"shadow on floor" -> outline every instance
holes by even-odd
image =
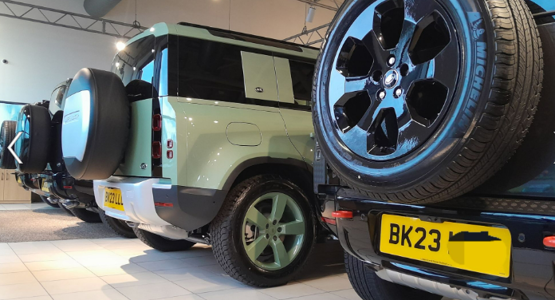
[[[71,216],[61,209],[43,208],[45,209],[0,211],[0,242],[18,242],[41,241],[48,241],[74,239],[90,239],[116,237],[117,235],[101,223],[92,224],[84,222],[73,216]]]

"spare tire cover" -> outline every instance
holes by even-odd
[[[47,108],[40,106],[28,104],[21,109],[17,122],[16,135],[21,132],[22,133],[15,143],[15,152],[21,161],[19,164],[16,159],[16,164],[19,171],[25,173],[40,173],[44,171],[47,165],[49,159],[50,145],[51,121],[49,112]]]
[[[15,169],[15,160],[13,156],[8,149],[8,147],[12,142],[15,136],[17,122],[13,121],[6,120],[2,124],[0,132],[0,169]]]
[[[62,146],[63,158],[69,173],[76,179],[87,180],[105,179],[111,176],[117,169],[123,157],[129,133],[130,109],[125,89],[121,80],[113,73],[96,69],[84,68],[75,75],[68,91],[68,96],[65,102],[62,126]]]

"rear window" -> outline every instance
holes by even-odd
[[[314,71],[314,64],[307,63],[290,60],[290,64],[291,74],[293,86],[293,90],[295,101],[300,105],[310,105],[311,97],[312,86],[312,82]]]
[[[152,84],[154,75],[155,38],[151,35],[130,44],[117,54],[112,64],[112,72],[119,76],[126,87],[132,80],[140,80]]]

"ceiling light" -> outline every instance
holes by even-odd
[[[315,7],[311,7],[313,6],[309,7],[306,18],[306,22],[311,23],[313,22],[315,11]]]
[[[126,45],[124,42],[120,41],[119,40],[116,44],[116,47],[118,51],[121,51],[125,49]]]

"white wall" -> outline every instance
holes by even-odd
[[[115,46],[116,38],[108,36],[2,17],[0,15],[0,60],[7,59],[9,64],[0,64],[0,101],[34,102],[49,98],[51,92],[56,84],[75,74],[80,68],[87,67],[108,69],[116,51]],[[176,23],[182,21],[237,31],[279,39],[282,39],[301,32],[304,22],[306,5],[296,0],[137,0],[138,21],[147,27],[155,23],[162,22]],[[81,0],[19,0],[23,2],[85,14]],[[122,0],[105,18],[129,23],[133,22],[135,13],[135,0]],[[317,8],[314,21],[308,24],[309,29],[329,22],[334,15],[333,11]],[[323,0],[319,3],[335,6],[332,0]],[[0,12],[6,11],[0,5]]]

